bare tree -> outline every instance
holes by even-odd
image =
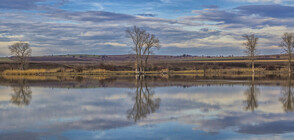
[[[159,39],[155,37],[155,35],[147,33],[146,30],[141,29],[135,26],[131,29],[127,29],[126,32],[128,37],[129,36],[132,40],[134,45],[133,50],[135,51],[136,55],[136,61],[135,65],[136,69],[136,73],[144,73],[145,70],[147,66],[148,61],[150,54],[152,54],[155,48],[159,49],[160,47],[159,43]]]
[[[292,33],[284,33],[283,38],[282,36],[282,41],[280,45],[281,46],[288,56],[288,60],[289,76],[291,73],[291,64],[292,56],[294,45],[294,34]]]
[[[11,53],[11,55],[14,55],[14,59],[20,64],[19,69],[21,69],[21,70],[25,69],[26,63],[27,65],[28,57],[31,56],[32,51],[28,43],[22,42],[18,42],[16,43],[12,44],[14,45],[9,46],[9,49]]]
[[[140,64],[142,63],[139,63],[141,58],[143,48],[147,39],[146,31],[135,26],[131,29],[127,29],[126,32],[128,37],[129,36],[132,40],[134,45],[133,49],[136,53],[136,61],[135,65],[136,69],[136,73],[139,72],[139,74],[142,70],[141,69],[142,66]]]
[[[156,36],[152,34],[148,34],[148,37],[145,43],[145,46],[144,53],[143,53],[145,58],[144,59],[145,63],[144,61],[144,66],[143,70],[145,71],[147,67],[148,63],[148,61],[150,54],[153,54],[154,49],[160,49],[160,42],[158,38],[156,38]]]
[[[247,35],[248,34],[242,36],[246,39],[246,42],[244,42],[244,46],[246,46],[246,51],[245,51],[249,57],[250,61],[251,60],[252,71],[253,75],[255,72],[254,67],[254,63],[256,52],[256,48],[258,40],[258,36],[257,38],[255,34]]]

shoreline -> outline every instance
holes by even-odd
[[[184,70],[176,71],[165,69],[164,69],[160,71],[146,71],[142,74],[138,74],[134,71],[113,71],[102,69],[96,69],[86,70],[76,71],[73,69],[62,69],[58,68],[60,69],[38,69],[16,70],[6,70],[2,72],[0,72],[0,75],[4,75],[9,76],[9,75],[16,76],[117,76],[121,75],[122,76],[151,75],[179,75],[212,76],[252,76],[252,69],[250,68],[242,68],[220,69],[210,69],[188,70]],[[273,75],[289,75],[287,69],[273,70],[267,70],[264,68],[257,68],[256,67],[254,76]]]

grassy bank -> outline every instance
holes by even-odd
[[[40,76],[52,76],[50,75],[57,76],[63,76],[80,75],[125,75],[134,74],[134,72],[132,71],[110,71],[102,69],[85,70],[81,71],[76,71],[72,69],[29,69],[27,70],[6,70],[1,73],[3,75],[21,75]]]
[[[119,75],[135,75],[135,71],[113,71],[102,69],[97,69],[83,70],[77,71],[73,69],[68,69],[59,68],[55,69],[39,69],[17,70],[6,70],[1,73],[3,75],[16,75],[20,76],[24,75],[31,76],[74,76],[93,75],[104,75],[108,76]],[[187,70],[174,71],[174,70],[163,69],[158,71],[146,71],[145,74],[148,75],[160,74],[161,75],[240,75],[251,75],[251,68],[241,68],[219,69],[213,69],[209,68],[209,69]],[[267,70],[264,68],[257,68],[255,69],[256,75],[272,75],[287,74],[287,70],[286,68],[282,68],[277,70]]]

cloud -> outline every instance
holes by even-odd
[[[183,25],[194,26],[193,23],[187,23],[183,21],[173,20],[151,17],[134,16],[130,15],[100,11],[90,11],[84,12],[78,11],[72,12],[61,10],[53,10],[53,11],[42,13],[32,13],[29,15],[20,12],[10,13],[0,13],[1,16],[8,19],[0,22],[0,30],[5,33],[1,34],[0,40],[5,41],[19,41],[17,37],[21,37],[21,40],[25,40],[30,42],[32,47],[39,48],[38,51],[34,51],[33,55],[47,54],[47,55],[63,53],[67,54],[70,53],[87,53],[108,54],[106,53],[115,54],[126,54],[130,53],[131,48],[126,45],[132,45],[129,38],[126,39],[125,30],[129,27],[136,25],[145,29],[159,37],[162,42],[173,41],[171,42],[176,42],[182,39],[190,39],[196,37],[207,36],[213,32],[208,31],[195,32],[184,30],[178,25]],[[121,51],[116,51],[118,46],[121,47]],[[8,52],[3,50],[1,54],[4,55]],[[45,21],[40,19],[47,19]],[[109,42],[106,45],[105,42]]]
[[[231,1],[238,2],[242,2],[257,3],[281,3],[287,0],[233,0]]]
[[[206,8],[215,9],[219,8],[219,6],[215,5],[203,5],[202,7]]]
[[[283,18],[294,18],[294,6],[290,6],[276,5],[250,5],[246,6],[240,6],[234,9],[241,10],[239,11],[243,14],[252,15],[257,15],[263,17]]]
[[[9,9],[26,10],[35,10],[44,8],[48,7],[47,8],[61,5],[62,4],[68,0],[1,0],[0,7],[0,9]],[[47,3],[48,4],[43,4],[43,3]]]
[[[260,47],[268,50],[262,52],[279,53],[276,47],[280,40],[281,32],[287,31],[292,29],[294,20],[291,13],[292,7],[279,5],[255,5],[241,6],[231,9],[221,9],[214,5],[205,5],[209,9],[198,10],[194,10],[192,16],[182,16],[178,18],[172,19],[157,17],[151,12],[147,12],[136,15],[132,14],[110,12],[104,11],[88,11],[84,9],[80,11],[68,10],[53,8],[40,8],[44,11],[26,13],[18,11],[11,12],[4,10],[0,15],[1,18],[6,19],[0,21],[0,42],[9,42],[22,40],[30,42],[32,47],[39,48],[38,51],[34,51],[33,55],[64,53],[78,53],[117,54],[128,54],[132,50],[128,46],[132,45],[131,40],[124,35],[126,29],[135,25],[142,28],[155,35],[159,38],[163,48],[156,53],[161,54],[171,54],[181,52],[190,52],[194,55],[201,55],[206,54],[213,55],[220,55],[219,52],[213,51],[223,48],[225,54],[234,53],[242,55],[242,51],[237,50],[242,47],[242,35],[249,32],[256,33],[262,38],[259,43]],[[42,1],[32,0],[31,2],[36,6],[43,6],[54,1]],[[5,57],[8,53],[3,49],[0,54]],[[270,9],[277,9],[281,12],[272,13]],[[276,13],[285,13],[284,17]],[[275,30],[278,26],[282,31]],[[106,3],[98,4],[108,6]],[[209,52],[202,51],[201,48],[204,50],[209,50]],[[121,51],[116,51],[119,46]],[[74,3],[73,1],[68,3]]]
[[[271,25],[275,26],[280,25],[289,26],[293,26],[293,24],[291,24],[294,20],[293,18],[275,18],[275,15],[272,15],[272,17],[269,17],[270,13],[267,13],[268,16],[259,16],[251,15],[254,13],[259,14],[258,13],[253,11],[249,12],[249,10],[245,11],[230,11],[215,9],[207,9],[203,10],[195,10],[192,12],[198,15],[194,16],[191,16],[183,18],[186,20],[203,21],[207,21],[214,22],[211,24],[220,25],[227,25],[228,27],[237,28],[242,28],[247,27],[256,28],[261,27],[265,25]],[[247,9],[245,8],[239,7],[241,8],[236,8],[239,9]],[[286,13],[287,16],[292,15]],[[263,13],[266,14],[265,10]],[[259,13],[260,14],[262,14],[262,12]]]
[[[76,12],[58,11],[55,12],[46,14],[48,15],[46,16],[57,17],[58,17],[62,19],[73,20],[77,21],[81,21],[88,22],[86,21],[94,22],[98,22],[115,21],[123,21],[134,20],[136,17],[129,15],[116,13],[101,11],[95,11],[77,12]]]
[[[172,1],[170,0],[159,0],[163,3],[170,3]]]
[[[0,7],[0,8],[5,9],[29,9],[36,8],[36,3],[39,2],[46,1],[44,0],[12,0],[14,1],[10,0],[1,0]]]
[[[102,4],[98,3],[92,3],[93,6],[99,8],[96,10],[101,10],[99,11],[104,10],[104,6],[103,8]],[[93,8],[93,10],[94,10],[94,9]]]
[[[128,45],[119,43],[111,42],[107,42],[103,44],[106,45],[115,46],[124,47]]]
[[[10,54],[10,50],[9,52],[8,46],[13,45],[11,44],[18,42],[16,41],[11,41],[7,42],[0,42],[0,48],[1,52],[0,50],[0,55],[5,56],[9,56]]]
[[[140,16],[151,17],[156,17],[158,15],[154,14],[136,14]]]

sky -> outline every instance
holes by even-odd
[[[175,55],[188,54],[201,56],[204,55],[211,55],[215,56],[224,55],[245,55],[242,35],[247,34],[255,34],[259,37],[258,50],[258,54],[273,54],[284,53],[279,46],[283,33],[293,31],[294,27],[294,0],[0,0],[0,56],[10,56],[8,46],[18,41],[24,41],[29,43],[33,51],[34,56],[47,55],[80,54],[114,55],[125,54],[132,54],[132,44],[131,39],[126,36],[125,30],[131,28],[135,25],[157,36],[160,39],[161,49],[155,52],[155,54],[164,55]]]

